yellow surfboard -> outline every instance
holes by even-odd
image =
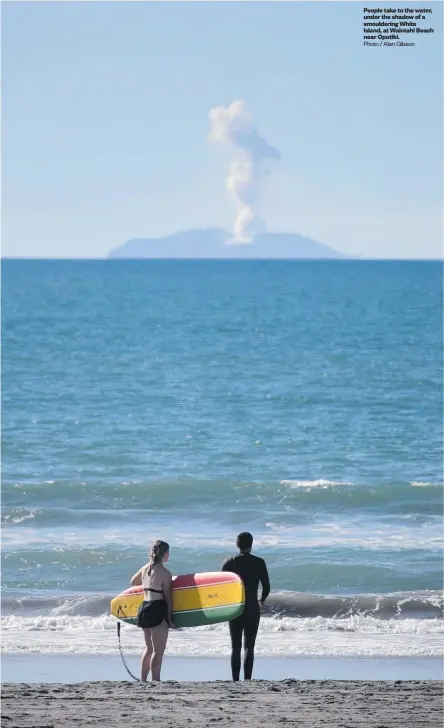
[[[199,626],[232,620],[241,615],[243,611],[245,595],[243,582],[238,575],[230,572],[207,572],[183,575],[173,577],[172,592],[172,620],[179,627],[186,627]],[[143,600],[143,586],[137,586],[126,590],[114,598],[111,602],[111,614],[119,620],[132,624],[137,624],[137,614],[139,607]]]

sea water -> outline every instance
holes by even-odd
[[[436,656],[442,654],[442,500],[443,496],[442,269],[441,262],[299,261],[5,261],[2,267],[2,622],[4,651],[106,654],[115,650],[115,620],[109,616],[109,599],[127,587],[132,574],[146,561],[151,542],[160,537],[171,544],[170,566],[173,573],[214,570],[235,550],[235,534],[246,529],[254,533],[254,551],[267,560],[273,589],[257,642],[257,654],[291,656]],[[227,624],[172,633],[168,654],[217,656],[229,651]],[[138,629],[124,626],[125,649],[135,652],[142,646]]]

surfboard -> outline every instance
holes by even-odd
[[[203,572],[205,573],[186,574],[173,577],[172,586],[172,620],[179,627],[189,627],[200,626],[233,620],[243,613],[245,596],[243,583],[239,575],[229,572]],[[143,586],[136,586],[126,590],[111,600],[111,614],[120,621],[136,625],[138,608],[143,600]]]

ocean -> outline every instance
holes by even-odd
[[[267,560],[273,589],[257,640],[257,654],[270,656],[435,657],[442,654],[443,371],[443,275],[442,262],[315,261],[54,261],[3,260],[2,268],[2,650],[7,653],[108,654],[116,651],[115,621],[108,612],[110,598],[127,587],[132,574],[146,561],[151,542],[160,537],[171,544],[170,566],[173,573],[214,570],[234,551],[235,534],[246,529],[254,534],[254,551]],[[167,654],[217,656],[230,653],[227,624],[171,633]],[[142,649],[139,630],[127,625],[122,632],[126,650],[135,653]]]

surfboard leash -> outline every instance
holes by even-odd
[[[118,646],[120,655],[125,668],[128,674],[130,675],[132,679],[138,682],[142,682],[139,678],[134,675],[129,668],[124,657],[122,648],[120,636],[120,632],[121,622],[117,620],[117,628]]]

